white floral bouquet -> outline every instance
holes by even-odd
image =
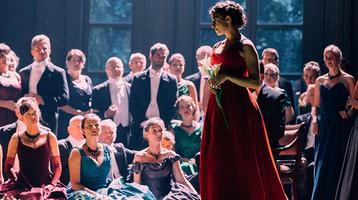
[[[211,65],[210,57],[208,57],[206,56],[204,60],[201,62],[203,65],[202,69],[205,74],[211,79],[214,79],[218,74],[220,70],[221,63],[219,64],[217,64]],[[223,89],[221,88],[217,89],[214,89],[215,93],[216,101],[218,106],[222,112],[223,117],[227,128],[230,130],[226,117],[224,110],[222,106],[222,95]]]

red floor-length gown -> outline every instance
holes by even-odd
[[[222,113],[217,104],[214,93],[210,96],[204,123],[203,134],[201,146],[200,181],[201,200],[282,200],[286,199],[274,162],[271,152],[263,120],[256,101],[247,88],[241,87],[227,80],[222,86],[223,90],[222,103],[230,129],[229,131],[226,127]],[[211,65],[221,63],[220,73],[225,72],[242,76],[248,76],[248,72],[244,58],[240,56],[239,50],[224,51],[220,54],[215,53],[215,48],[222,48],[224,41],[215,46],[211,59]]]

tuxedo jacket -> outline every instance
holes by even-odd
[[[266,85],[263,85],[259,93],[257,98],[257,102],[259,106],[263,116],[267,132],[271,147],[278,146],[279,142],[277,141],[284,135],[285,127],[285,95],[281,92]]]
[[[200,94],[200,86],[201,78],[201,74],[198,70],[198,72],[193,74],[186,77],[185,76],[185,80],[188,80],[193,82],[196,88],[197,93]],[[196,95],[198,96],[198,101],[200,101],[200,95]]]
[[[68,159],[73,148],[71,143],[70,143],[69,139],[65,138],[67,139],[62,139],[58,141],[58,143],[60,155],[62,169],[62,173],[60,179],[60,181],[66,185],[70,182],[69,167],[68,163]]]
[[[131,73],[127,74],[127,75],[123,77],[123,80],[130,84],[132,84],[133,79],[131,75],[129,74]]]
[[[135,75],[132,84],[131,88],[131,92],[129,104],[129,110],[132,115],[134,123],[138,125],[147,119],[145,115],[151,99],[151,86],[150,73],[148,69]],[[176,111],[175,108],[175,104],[177,97],[177,81],[175,76],[171,75],[164,71],[163,72],[160,78],[158,91],[157,98],[157,102],[160,114],[160,118],[165,122],[166,126],[170,126],[170,121],[174,116]]]
[[[116,143],[113,145],[116,150],[118,151],[114,153],[114,155],[119,171],[124,180],[126,181],[128,178],[129,173],[128,172],[128,166],[130,163],[131,165],[134,158],[136,151],[133,151],[126,148],[124,146],[122,143]]]
[[[44,104],[39,106],[41,111],[43,120],[51,129],[55,134],[56,132],[57,121],[56,114],[58,111],[58,107],[63,106],[67,104],[69,100],[69,91],[67,83],[66,75],[65,71],[61,68],[56,66],[49,61],[37,85],[37,93],[43,98]],[[22,91],[22,95],[29,93],[29,82],[32,65],[32,63],[18,71],[21,77]]]
[[[279,88],[280,88],[285,90],[293,107],[294,108],[295,108],[295,104],[294,99],[292,86],[291,82],[284,78],[280,77],[279,78],[278,84]]]
[[[110,90],[110,85],[109,87],[110,82],[108,80],[104,82],[100,84],[99,84],[94,87],[92,95],[93,95],[92,100],[92,108],[94,109],[98,109],[99,111],[98,115],[102,118],[104,118],[104,114],[108,107],[112,105]],[[130,89],[131,85],[125,81],[123,81],[123,83],[127,92],[128,97],[128,101],[129,101],[130,93]]]

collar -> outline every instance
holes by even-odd
[[[78,147],[84,144],[85,140],[84,139],[80,140],[78,140],[72,136],[70,134],[67,139],[69,140],[73,147]]]
[[[121,78],[113,78],[109,77],[108,79],[111,86],[112,85],[119,86],[123,84],[123,79]]]
[[[163,71],[162,67],[159,71],[154,70],[150,65],[149,69],[150,75],[149,73],[150,77],[160,77],[162,75]]]

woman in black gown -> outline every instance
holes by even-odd
[[[144,137],[148,142],[150,146],[136,154],[133,163],[133,167],[132,171],[134,171],[133,177],[135,182],[139,184],[147,185],[157,199],[199,199],[199,196],[193,187],[185,177],[180,167],[179,161],[180,157],[175,152],[167,150],[161,147],[162,136],[163,136],[162,132],[164,129],[164,122],[158,118],[151,118],[144,124]]]
[[[342,58],[342,52],[336,45],[328,45],[324,51],[324,61],[329,71],[328,73],[318,77],[315,83],[314,103],[314,107],[312,107],[312,132],[317,135],[315,139],[315,171],[314,184],[312,196],[312,200],[321,199],[327,200],[334,199],[336,190],[338,183],[342,166],[346,145],[349,134],[350,125],[346,108],[346,104],[349,96],[352,96],[354,88],[354,78],[340,69]]]
[[[66,58],[67,72],[67,77],[68,85],[70,96],[68,104],[60,108],[59,119],[58,134],[58,139],[62,139],[68,136],[67,132],[67,128],[69,121],[73,116],[77,115],[81,115],[83,116],[91,112],[90,105],[91,98],[92,94],[92,87],[93,89],[91,78],[85,75],[82,75],[82,70],[84,67],[86,61],[86,57],[82,51],[78,49],[71,49],[68,53]]]
[[[352,97],[349,101],[347,105],[352,106],[352,110],[355,114],[354,118],[354,124],[351,130],[349,140],[348,140],[346,152],[344,160],[340,178],[337,189],[336,198],[338,200],[354,200],[358,199],[358,189],[357,191],[358,185],[358,116],[356,111],[358,110],[358,84],[357,82]]]

